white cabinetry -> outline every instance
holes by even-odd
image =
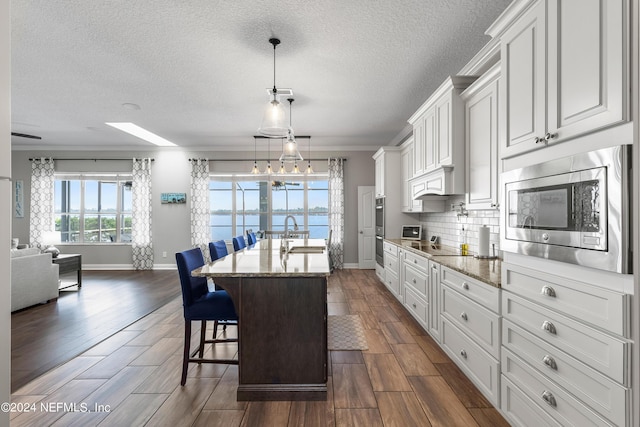
[[[400,263],[399,256],[401,252],[398,246],[384,241],[383,247],[384,251],[384,281],[385,285],[396,298],[402,302],[402,297],[400,271]]]
[[[404,255],[402,265],[404,279],[403,283],[404,291],[404,304],[409,311],[422,326],[426,331],[428,329],[429,319],[429,295],[428,291],[429,285],[429,260],[423,256],[417,255],[409,251],[404,251]]]
[[[499,199],[498,160],[498,109],[499,95],[498,87],[500,75],[500,65],[496,64],[462,93],[461,97],[465,103],[465,133],[466,155],[466,209],[496,209]]]
[[[402,144],[401,149],[401,172],[402,176],[401,180],[402,200],[402,212],[409,213],[422,212],[422,201],[413,199],[411,191],[411,183],[410,181],[414,173],[414,164],[413,160],[414,154],[414,141],[412,137]]]
[[[375,163],[375,197],[385,197],[390,194],[396,194],[399,187],[400,179],[400,147],[384,146],[379,149],[373,156]]]
[[[384,238],[391,239],[400,238],[402,225],[414,223],[416,220],[405,214],[401,208],[403,201],[403,195],[401,190],[403,185],[401,173],[401,148],[394,146],[383,146],[373,156],[375,163],[375,190],[376,198],[384,198]]]
[[[408,121],[414,128],[414,178],[436,173],[445,181],[437,187],[424,187],[430,191],[424,194],[464,194],[464,105],[459,96],[460,92],[476,79],[476,77],[464,76],[452,76],[447,79],[416,112]],[[448,173],[443,173],[442,168],[446,168]]]
[[[527,416],[508,402],[509,396],[536,404],[536,409],[562,425],[629,425],[631,396],[630,383],[631,342],[627,338],[630,333],[630,296],[591,284],[565,278],[515,264],[503,263],[502,312],[504,316],[502,334],[502,368],[503,384],[510,386],[508,392],[503,388],[501,407],[504,413],[517,425],[531,425]]]
[[[402,212],[409,213],[434,212],[445,212],[445,201],[448,197],[435,195],[424,196],[419,199],[414,199],[414,195],[418,192],[424,192],[424,189],[428,184],[425,178],[412,179],[413,175],[413,159],[414,153],[413,149],[414,145],[413,138],[411,138],[401,145],[401,176],[402,203],[401,208]]]
[[[502,73],[501,86],[501,101],[504,113],[501,123],[501,157],[506,158],[557,142],[561,142],[627,121],[629,116],[628,77],[629,73],[628,50],[628,2],[624,0],[606,0],[569,1],[539,0],[535,2],[515,2],[513,9],[532,6],[511,23],[508,18],[518,13],[508,11],[486,32],[493,36],[500,33]]]
[[[441,345],[451,357],[492,403],[498,406],[500,389],[500,331],[501,319],[499,311],[500,290],[442,266],[441,271],[440,298],[441,328]]]

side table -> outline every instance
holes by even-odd
[[[77,272],[77,283],[61,283],[59,289],[63,289],[77,285],[80,289],[82,285],[82,269],[81,254],[59,254],[56,258],[52,258],[53,263],[59,265],[59,274],[61,275],[66,273]]]

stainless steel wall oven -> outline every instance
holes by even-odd
[[[503,191],[502,250],[541,257],[621,273],[631,273],[630,238],[630,176],[630,146],[618,146],[572,156],[502,173]]]
[[[384,230],[384,198],[376,198],[375,215],[376,241],[376,261],[379,265],[384,266],[383,247],[383,241],[385,233]]]

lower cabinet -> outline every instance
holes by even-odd
[[[464,332],[456,327],[445,317],[442,318],[442,339],[441,346],[446,352],[485,396],[492,403],[497,407],[499,404],[499,396],[500,362],[485,351],[472,339]]]
[[[401,289],[401,283],[399,263],[399,257],[401,250],[395,245],[385,241],[383,245],[384,265],[384,279],[383,281],[385,285],[396,298],[402,302],[403,296]]]
[[[598,287],[591,283],[584,283],[518,265],[503,263],[502,304],[503,323],[502,328],[501,370],[502,380],[501,409],[513,425],[540,427],[540,417],[548,425],[601,426],[630,426],[631,391],[630,386],[630,363],[632,342],[627,339],[630,312],[628,308],[629,295]],[[527,402],[533,410],[526,410],[518,402]]]
[[[488,400],[498,407],[500,400],[500,339],[501,317],[498,310],[500,294],[500,290],[442,266],[441,271],[442,280],[440,284],[441,342],[442,347],[483,393]],[[481,299],[475,296],[481,294]]]
[[[605,288],[595,283],[586,283],[522,265],[502,262],[502,289],[484,283],[409,249],[385,242],[385,265],[383,282],[484,395],[515,426],[630,426],[632,402],[631,377],[631,295]]]

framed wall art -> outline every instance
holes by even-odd
[[[182,204],[186,203],[186,193],[161,193],[161,204]]]

